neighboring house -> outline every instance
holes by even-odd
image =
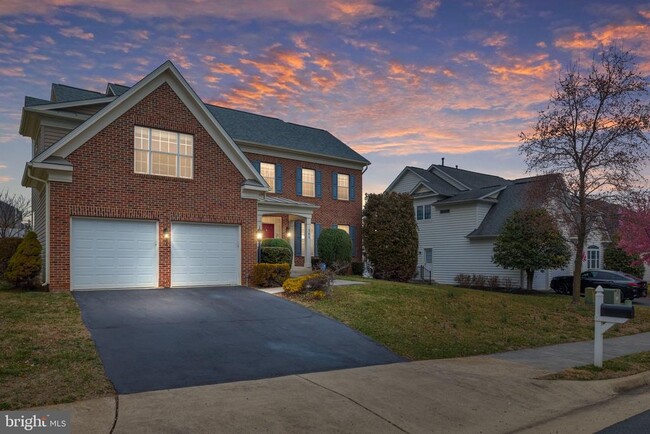
[[[23,213],[11,204],[0,200],[0,238],[9,238],[16,237],[20,238],[24,236],[26,231],[25,225],[23,222]]]
[[[289,123],[273,118],[203,103],[169,60],[131,87],[109,83],[104,94],[53,83],[50,100],[26,97],[19,133],[32,138],[33,158],[25,167],[22,184],[33,189],[34,228],[43,246],[43,281],[53,290],[246,284],[257,258],[257,233],[290,239],[295,246],[296,265],[309,264],[318,249],[314,241],[321,229],[335,226],[346,229],[353,239],[353,257],[361,257],[360,243],[362,172],[370,162],[325,130]]]
[[[479,173],[442,165],[432,165],[427,169],[407,166],[387,188],[387,192],[409,193],[413,198],[419,235],[418,265],[431,272],[432,279],[440,283],[453,284],[457,274],[476,274],[509,278],[515,286],[525,286],[525,271],[503,269],[492,262],[494,242],[508,217],[516,210],[524,207],[528,198],[528,187],[536,181],[536,177],[508,180],[497,176]],[[582,269],[602,269],[602,253],[606,242],[597,237],[589,241]],[[552,276],[572,273],[572,262],[563,270],[541,270],[535,273],[534,289],[548,289]]]

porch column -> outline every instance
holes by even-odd
[[[305,226],[305,246],[304,259],[305,261],[304,266],[311,270],[311,263],[312,255],[310,243],[311,233],[311,217],[306,217]]]

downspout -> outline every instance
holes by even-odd
[[[28,163],[27,177],[41,183],[45,186],[45,201],[46,199],[45,208],[45,242],[46,246],[45,253],[45,262],[46,270],[45,281],[41,284],[45,286],[49,284],[50,270],[49,257],[50,259],[50,237],[49,233],[50,223],[49,219],[50,201],[50,195],[47,180],[39,178],[31,174],[32,164]],[[32,208],[32,214],[34,212]],[[35,221],[33,217],[31,218]]]

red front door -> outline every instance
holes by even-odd
[[[274,233],[274,224],[270,224],[264,223],[262,225],[263,238],[265,239],[270,238],[274,238],[275,234]]]

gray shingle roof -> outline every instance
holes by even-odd
[[[51,104],[51,101],[41,99],[28,96],[25,97],[24,106],[26,107],[30,107],[34,106],[47,104]]]
[[[408,166],[406,167],[424,179],[423,183],[424,182],[428,187],[442,195],[449,196],[455,195],[459,193],[458,189],[442,179],[438,176],[424,169],[416,167]]]
[[[371,163],[326,130],[286,122],[280,119],[213,105],[205,104],[207,108],[226,131],[236,141],[249,142],[255,144],[269,145],[294,150],[341,158],[367,164]],[[61,102],[83,101],[115,95],[119,97],[131,88],[130,87],[113,83],[108,83],[106,93],[91,91],[60,84],[52,84],[52,92],[51,101],[40,100],[36,98],[26,97],[24,106]]]
[[[494,237],[499,235],[506,221],[515,211],[523,208],[526,206],[528,190],[532,184],[542,177],[529,177],[518,179],[513,181],[499,194],[497,203],[493,205],[478,228],[469,234],[468,237]]]
[[[457,194],[453,196],[439,201],[433,204],[437,206],[438,204],[445,205],[453,203],[463,202],[475,200],[478,200],[495,192],[504,187],[502,186],[493,186],[489,187],[485,187],[477,189],[464,191]]]
[[[107,96],[103,93],[83,89],[61,84],[52,84],[51,93],[51,102],[56,103],[77,101],[81,101],[90,99],[101,98]]]
[[[448,166],[436,165],[432,165],[430,169],[434,167],[438,169],[467,186],[471,189],[480,188],[491,186],[506,185],[509,181],[498,176],[469,171],[463,169],[459,169]]]

